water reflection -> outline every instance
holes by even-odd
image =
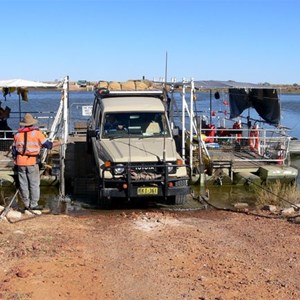
[[[211,185],[207,187],[209,194],[209,203],[216,207],[221,208],[231,208],[237,203],[247,203],[250,207],[254,206],[255,201],[254,186],[244,185],[246,186],[223,185],[222,186],[218,185]],[[195,188],[196,192],[200,189]]]

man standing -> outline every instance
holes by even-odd
[[[21,123],[20,121],[20,126],[22,126],[15,135],[12,149],[12,153],[18,173],[19,185],[19,189],[26,209],[37,210],[42,209],[38,204],[40,196],[40,177],[38,161],[38,157],[42,148],[52,149],[53,146],[58,146],[60,141],[50,142],[38,128],[32,125],[38,124],[31,114],[26,113]]]

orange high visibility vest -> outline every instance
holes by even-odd
[[[43,144],[47,141],[47,140],[43,134],[43,133],[38,130],[39,129],[34,129],[34,130],[26,132],[19,131],[19,132],[15,134],[14,139],[14,146],[16,147],[17,155],[16,159],[15,164],[19,166],[28,166],[35,165],[37,162],[37,157],[39,154]],[[25,135],[27,135],[27,140],[25,144],[25,141]]]

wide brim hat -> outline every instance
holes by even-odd
[[[27,113],[26,113],[23,119],[20,123],[20,126],[31,126],[38,123],[37,119],[33,118],[33,116],[31,114]]]

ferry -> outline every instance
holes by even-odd
[[[231,81],[192,81],[186,81],[169,83],[170,89],[169,117],[173,120],[173,128],[177,126],[175,120],[179,120],[181,133],[180,138],[181,154],[188,162],[192,171],[191,176],[195,182],[199,180],[204,184],[248,184],[252,183],[263,184],[276,180],[287,182],[295,182],[298,175],[298,170],[290,166],[290,148],[291,138],[288,134],[287,128],[281,124],[280,92],[275,87],[256,84]],[[180,102],[174,96],[176,91],[180,90],[181,96]],[[204,101],[208,94],[209,102]],[[223,109],[214,109],[214,105]]]

